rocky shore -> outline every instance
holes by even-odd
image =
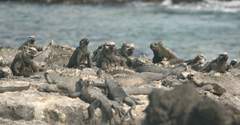
[[[181,63],[176,64],[176,61],[163,61],[157,64],[153,64],[151,59],[145,58],[139,59],[143,65],[134,68],[116,67],[112,70],[107,72],[103,72],[99,76],[99,68],[94,66],[82,69],[76,68],[67,68],[66,66],[71,56],[75,49],[65,45],[59,45],[50,43],[48,47],[44,47],[44,51],[34,59],[39,65],[43,65],[45,70],[34,74],[29,77],[17,76],[13,76],[9,67],[19,50],[12,48],[0,48],[0,60],[1,64],[0,69],[0,124],[7,125],[61,125],[97,125],[101,124],[102,111],[98,108],[93,117],[95,118],[87,122],[89,104],[78,97],[72,97],[64,92],[47,92],[41,89],[47,84],[49,84],[44,75],[47,72],[49,76],[55,80],[57,84],[69,85],[69,92],[73,84],[75,84],[80,79],[92,81],[96,83],[103,83],[107,79],[115,79],[127,94],[133,98],[137,98],[141,103],[137,105],[132,111],[133,119],[127,118],[117,123],[123,125],[186,125],[240,125],[240,68],[239,64],[235,65],[227,70],[223,72],[214,69],[215,65],[211,65],[211,71],[196,70],[192,65],[188,65]],[[124,110],[128,110],[130,106],[123,104]]]

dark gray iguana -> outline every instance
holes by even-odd
[[[123,57],[118,56],[117,53],[116,49],[115,44],[114,42],[106,42],[105,44],[100,47],[95,51],[94,50],[94,54],[93,56],[95,61],[96,59],[96,65],[97,67],[102,69],[105,70],[111,70],[111,68],[113,68],[117,66],[126,66],[126,65],[123,59],[121,58]]]
[[[44,75],[46,80],[48,83],[41,86],[40,86],[38,90],[44,92],[57,92],[64,95],[71,97],[78,97],[84,101],[90,104],[88,108],[88,112],[89,116],[86,120],[88,121],[92,119],[93,119],[95,109],[99,107],[101,109],[103,117],[102,120],[102,122],[106,122],[105,123],[112,119],[113,114],[111,106],[113,106],[112,105],[105,95],[103,94],[101,90],[96,87],[91,86],[88,81],[83,81],[81,78],[80,80],[76,78],[64,76],[60,74],[56,73],[45,73]]]
[[[133,118],[133,116],[131,112],[135,108],[137,104],[141,104],[138,99],[134,98],[129,96],[127,92],[118,84],[118,82],[113,79],[106,79],[104,84],[98,83],[96,84],[95,82],[95,86],[102,87],[103,87],[108,98],[115,101],[119,102],[121,104],[125,103],[126,104],[131,107],[128,112],[129,113],[131,118]]]
[[[85,38],[83,39],[79,42],[79,47],[77,47],[70,58],[70,59],[67,65],[68,68],[78,68],[87,67],[91,67],[92,63],[90,57],[90,51],[89,53],[88,48],[89,40]]]
[[[120,103],[115,100],[110,100],[103,92],[100,88],[93,84],[90,84],[90,81],[86,80],[85,81],[81,79],[77,80],[76,78],[66,77],[60,74],[53,74],[49,75],[48,73],[45,73],[45,78],[49,84],[46,84],[42,86],[38,89],[39,91],[48,92],[57,92],[61,93],[70,97],[78,97],[91,105],[88,108],[89,114],[89,118],[86,120],[90,120],[93,119],[95,108],[100,108],[102,112],[103,117],[102,118],[102,122],[106,123],[112,121],[114,117],[113,115],[112,108],[117,113],[121,120],[123,120],[124,116],[128,114],[128,111],[127,113],[121,108],[123,107]]]
[[[227,53],[222,53],[224,54],[219,54],[219,56],[217,58],[210,62],[205,65],[200,71],[205,72],[215,71],[217,72],[224,73],[229,70],[230,67],[227,63],[229,57]]]
[[[77,82],[76,87],[76,91],[73,95],[73,96],[78,97],[84,101],[90,104],[88,108],[88,112],[89,116],[87,119],[88,120],[92,120],[94,117],[95,110],[98,108],[100,108],[102,112],[102,119],[101,124],[105,124],[115,122],[113,123],[117,122],[115,120],[114,113],[112,109],[121,117],[122,116],[120,115],[125,113],[123,109],[122,110],[122,105],[115,101],[109,100],[105,94],[104,94],[100,88],[96,87],[93,85],[91,85],[90,81],[81,79]]]
[[[185,63],[190,66],[191,66],[191,69],[198,71],[202,69],[204,67],[206,60],[206,58],[201,54],[197,55],[194,59],[186,60]]]
[[[134,44],[128,43],[123,43],[121,48],[119,49],[118,50],[118,54],[125,59],[125,63],[126,63],[128,67],[132,67],[133,63],[132,65],[132,59],[130,57],[132,56],[135,49]]]

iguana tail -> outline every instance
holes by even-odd
[[[128,88],[124,88],[124,89],[128,95],[147,95],[151,93],[153,89],[153,87],[126,87]]]
[[[34,58],[41,55],[42,54],[50,48],[50,46],[52,46],[51,42],[50,44],[48,44],[46,48],[40,52],[38,54],[34,55]]]
[[[44,78],[46,79],[47,83],[52,84],[56,84],[56,82],[50,78],[48,74],[50,73],[46,72],[44,74]]]

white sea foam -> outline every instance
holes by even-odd
[[[145,3],[146,2],[136,1],[128,4],[129,6],[133,6],[138,8],[142,8],[149,7],[149,8],[159,6],[160,8],[164,8],[170,10],[177,11],[181,12],[180,11],[200,12],[216,12],[233,13],[240,13],[240,0],[228,1],[210,0],[204,0],[203,2],[193,3],[186,3],[176,4],[172,4],[172,0],[165,0],[161,3],[153,2],[154,3],[149,2]]]
[[[240,12],[240,2],[239,0],[231,1],[225,1],[209,0],[205,0],[204,2],[189,4],[183,3],[185,4],[172,4],[171,0],[166,0],[160,4],[162,5],[160,6],[164,6],[168,8],[169,9],[185,10],[196,11],[215,11],[231,13],[236,13]]]

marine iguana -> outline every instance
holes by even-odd
[[[84,101],[90,104],[89,109],[88,107],[89,116],[88,120],[89,120],[93,119],[95,108],[100,108],[103,114],[103,121],[105,125],[108,122],[112,121],[115,116],[112,111],[113,108],[116,113],[117,113],[116,117],[116,119],[118,115],[122,121],[126,115],[130,113],[131,112],[126,112],[122,109],[123,105],[119,102],[113,99],[109,99],[108,96],[111,93],[105,94],[101,88],[95,84],[90,82],[89,80],[85,80],[81,79],[77,80],[77,77],[66,77],[60,74],[55,74],[49,75],[49,73],[44,73],[45,78],[49,84],[45,84],[39,87],[38,90],[44,92],[57,92],[70,97],[78,97]],[[106,88],[107,88],[104,83],[100,85]],[[132,100],[130,100],[126,98],[125,100],[130,102]]]
[[[163,46],[163,44],[160,40],[160,42],[151,43],[150,46],[150,48],[153,52],[154,56],[152,60],[153,63],[161,63],[165,58],[165,60],[170,62],[170,64],[174,64],[181,63],[184,61],[180,59],[171,51],[171,50]]]
[[[89,80],[84,80],[80,79],[76,84],[76,91],[73,95],[72,97],[78,97],[84,101],[90,104],[88,108],[88,112],[89,116],[87,119],[88,120],[92,120],[94,117],[95,110],[98,108],[100,108],[102,112],[102,117],[101,124],[105,124],[109,123],[110,125],[113,121],[115,125],[115,121],[115,115],[112,109],[116,112],[119,117],[122,117],[122,114],[126,114],[125,113],[122,107],[123,107],[120,103],[112,100],[109,100],[105,94],[103,93],[101,89],[92,85]]]
[[[205,72],[215,71],[217,72],[224,73],[229,70],[230,67],[227,63],[229,57],[227,53],[222,53],[224,54],[219,54],[219,56],[217,58],[210,62],[205,65],[200,71]]]
[[[121,57],[117,55],[115,44],[114,42],[106,42],[98,52],[95,52],[98,57],[96,57],[96,65],[97,67],[102,69],[104,70],[108,70],[117,66],[126,66],[125,62],[124,61]]]
[[[79,47],[77,47],[70,58],[68,63],[67,66],[69,68],[75,68],[90,67],[92,66],[92,64],[90,56],[90,51],[89,53],[88,48],[89,40],[85,38],[83,39],[79,42]]]
[[[33,59],[37,53],[38,51],[33,47],[23,47],[25,48],[18,53],[16,55],[12,63],[10,68],[11,68],[13,75],[18,76],[23,76],[27,77],[40,70],[40,68],[34,60],[33,62]]]
[[[194,59],[192,59],[185,61],[186,64],[190,66],[191,66],[192,69],[198,71],[202,69],[206,62],[206,58],[201,54],[197,55]]]
[[[104,84],[98,83],[94,83],[95,86],[102,88],[105,90],[105,93],[109,99],[116,101],[121,104],[125,103],[126,104],[131,107],[128,111],[127,114],[128,112],[130,116],[133,120],[134,119],[132,114],[131,112],[134,108],[135,110],[136,105],[143,104],[137,99],[129,96],[127,92],[123,89],[117,81],[113,79],[105,79],[105,83]]]
[[[119,55],[125,59],[126,60],[125,63],[129,66],[127,67],[132,67],[132,59],[129,57],[132,56],[133,52],[134,52],[135,48],[134,44],[130,43],[123,43],[120,49],[117,50]]]

